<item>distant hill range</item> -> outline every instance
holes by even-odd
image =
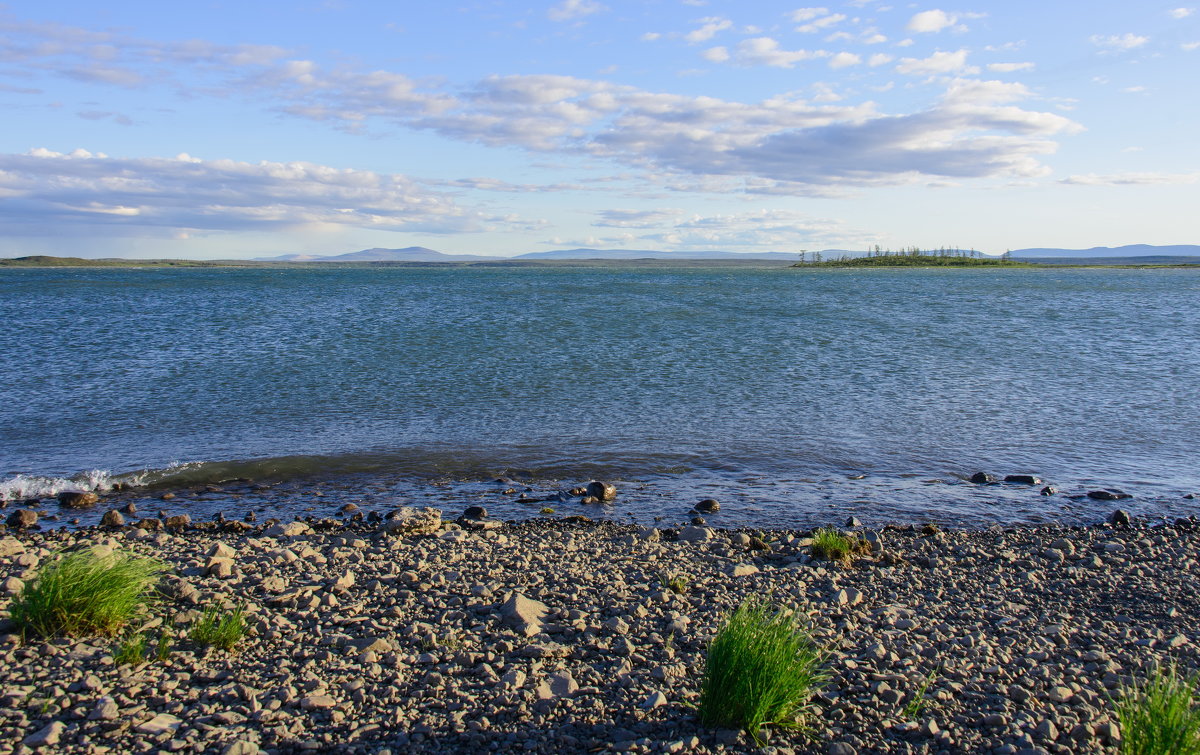
[[[765,260],[784,262],[796,262],[800,257],[800,253],[776,252],[754,253],[741,253],[729,251],[698,251],[670,252],[650,250],[624,250],[579,248],[528,253],[510,257],[463,254],[447,254],[423,247],[415,246],[399,249],[374,248],[344,254],[327,256],[296,254],[255,258],[255,261],[280,262],[468,262],[496,261],[503,259],[532,260],[595,260],[676,259],[685,260],[710,259]],[[821,252],[826,255],[849,254],[839,250]]]
[[[747,253],[724,250],[678,251],[579,248],[532,252],[509,257],[467,254],[448,254],[424,247],[415,246],[400,249],[374,248],[342,254],[325,256],[297,254],[256,258],[258,262],[494,262],[507,259],[532,261],[545,260],[748,260],[786,262],[799,262],[802,252],[767,252]],[[1048,262],[1077,263],[1088,261],[1101,261],[1119,264],[1133,260],[1149,264],[1165,264],[1200,261],[1200,245],[1175,245],[1169,246],[1130,245],[1118,247],[1096,247],[1088,249],[1030,248],[1010,251],[1010,257]],[[827,249],[804,252],[809,261],[819,256],[825,260],[866,256],[868,252],[838,249]]]
[[[1010,251],[1012,257],[1026,259],[1035,258],[1076,259],[1164,257],[1200,257],[1200,245],[1167,245],[1159,246],[1139,244],[1116,247],[1095,247],[1087,249],[1031,248]]]

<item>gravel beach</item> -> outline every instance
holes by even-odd
[[[1200,571],[1196,560],[1200,528],[1194,521],[942,531],[921,525],[865,530],[873,551],[849,566],[811,558],[809,531],[729,531],[700,526],[659,529],[573,518],[507,523],[412,507],[382,521],[174,522],[47,531],[10,529],[0,537],[0,615],[6,616],[14,596],[57,551],[88,546],[154,556],[168,566],[145,628],[153,643],[164,632],[171,646],[166,658],[133,666],[114,663],[115,638],[22,642],[8,619],[0,620],[0,752],[368,753],[473,752],[949,752],[1114,752],[1122,737],[1112,707],[1122,685],[1172,660],[1188,671],[1200,667]],[[708,643],[730,611],[753,594],[806,615],[814,637],[827,650],[830,681],[816,698],[809,731],[769,729],[760,745],[741,732],[701,728],[695,711]],[[188,629],[207,606],[244,606],[250,629],[234,653],[202,648],[188,640]]]

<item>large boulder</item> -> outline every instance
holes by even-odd
[[[586,494],[601,501],[610,501],[615,499],[617,495],[617,490],[615,486],[609,483],[598,481],[592,481],[586,487]]]
[[[525,636],[529,637],[539,634],[542,630],[542,622],[550,610],[545,604],[529,598],[518,592],[514,592],[498,607],[503,622]]]
[[[425,535],[437,533],[441,528],[442,524],[441,513],[439,509],[428,507],[418,509],[410,507],[403,507],[390,513],[379,529],[382,533],[397,536],[404,536]]]
[[[93,492],[83,491],[67,491],[60,493],[57,497],[60,505],[66,508],[76,509],[81,508],[86,508],[93,505],[99,501],[99,496]]]

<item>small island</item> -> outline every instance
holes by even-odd
[[[790,267],[996,267],[1038,267],[1033,263],[1012,260],[1007,253],[998,258],[983,256],[975,250],[951,249],[924,250],[914,247],[898,251],[884,250],[877,246],[864,256],[852,257],[844,255],[831,259],[824,259],[819,252],[812,253],[811,259],[806,259],[806,253],[801,252],[801,261]]]

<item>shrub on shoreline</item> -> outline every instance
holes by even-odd
[[[157,560],[116,553],[98,554],[97,550],[89,548],[59,555],[55,560],[41,568],[33,580],[16,598],[11,608],[11,618],[25,637],[30,634],[46,637],[62,634],[73,636],[113,635],[143,610],[150,591],[165,567]]]
[[[1123,689],[1124,696],[1115,704],[1122,735],[1121,752],[1130,755],[1195,755],[1200,752],[1200,710],[1197,706],[1196,693],[1200,683],[1200,675],[1194,674],[1186,678],[1180,676],[1173,665],[1168,669],[1157,668],[1143,681]]]
[[[857,537],[843,534],[832,528],[820,528],[814,532],[811,548],[813,557],[821,559],[849,563],[852,557],[866,551],[868,547],[864,541]]]
[[[802,726],[811,696],[828,679],[822,668],[823,655],[800,623],[797,615],[769,610],[762,599],[752,598],[742,603],[732,614],[713,640],[707,655],[699,705],[700,720],[704,725],[725,728],[743,728],[758,742],[760,728],[765,725],[795,728]]]

